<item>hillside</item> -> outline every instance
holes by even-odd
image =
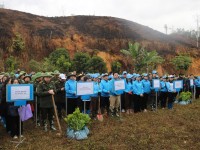
[[[198,65],[194,64],[190,70],[194,70],[196,66],[195,73],[200,73],[200,64],[198,59],[200,55],[195,47],[195,42],[190,39],[187,39],[183,37],[169,36],[137,23],[122,19],[110,17],[86,16],[55,17],[48,17],[38,16],[27,13],[5,9],[0,9],[0,52],[2,60],[4,60],[11,55],[15,55],[21,60],[23,60],[20,67],[28,68],[26,64],[30,59],[34,59],[40,61],[50,53],[57,48],[62,47],[67,48],[72,58],[75,52],[80,51],[91,53],[95,53],[103,58],[107,63],[109,69],[109,63],[116,59],[122,62],[122,63],[126,69],[128,66],[121,56],[120,51],[122,49],[126,49],[128,45],[128,42],[139,42],[149,50],[153,50],[155,49],[168,60],[179,52],[189,52],[194,58],[194,62],[198,61]],[[25,41],[25,50],[19,55],[12,52],[12,41],[16,33],[20,33]],[[169,72],[173,71],[167,62],[163,67]]]

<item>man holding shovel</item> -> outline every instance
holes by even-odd
[[[56,130],[55,126],[54,128],[53,115],[53,110],[52,95],[54,95],[56,90],[55,87],[55,86],[51,81],[52,76],[49,72],[43,74],[43,81],[39,84],[38,89],[38,96],[40,96],[40,105],[42,117],[42,121],[44,128],[45,132],[49,131],[48,130],[48,127],[47,120],[48,118],[50,125],[50,129],[52,130]]]

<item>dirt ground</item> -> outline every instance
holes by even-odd
[[[132,115],[122,114],[121,119],[117,118],[104,118],[103,122],[96,121],[92,121],[89,126],[90,134],[87,140],[79,141],[67,139],[65,136],[66,129],[66,125],[62,119],[61,121],[63,133],[62,137],[57,136],[55,131],[48,131],[46,134],[41,127],[35,127],[32,119],[24,123],[24,131],[25,141],[17,148],[24,150],[60,150],[64,149],[68,150],[74,150],[72,149],[81,150],[124,150],[128,149],[139,150],[147,149],[158,150],[164,149],[169,150],[194,150],[198,150],[200,147],[200,100],[195,100],[193,103],[185,106],[175,105],[173,110],[166,110],[159,109],[158,112],[152,112],[150,111],[146,113],[130,114]],[[15,144],[10,142],[12,139],[5,131],[0,124],[0,150],[10,150],[15,148]]]

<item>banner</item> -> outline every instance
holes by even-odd
[[[125,90],[125,81],[123,80],[118,80],[114,81],[114,89],[115,91],[120,90]]]
[[[76,95],[90,95],[94,94],[94,82],[77,82],[77,86]]]
[[[22,101],[30,101],[34,99],[33,96],[33,84],[8,84],[6,87],[7,91],[6,92],[6,100],[7,102]]]

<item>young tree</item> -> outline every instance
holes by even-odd
[[[10,57],[6,59],[5,64],[5,71],[10,72],[14,71],[16,68],[17,70],[17,68],[19,64],[19,63],[15,57],[11,56]]]
[[[161,64],[164,60],[162,57],[158,56],[158,54],[155,50],[153,51],[148,52],[147,50],[140,46],[140,44],[136,42],[137,43],[131,44],[133,43],[129,43],[129,49],[127,50],[121,50],[121,51],[124,55],[128,56],[128,58],[132,60],[132,64],[133,63],[136,70],[136,72],[146,71],[147,68],[147,71],[150,65],[154,68],[153,69],[155,68],[157,64]]]
[[[121,69],[122,66],[120,62],[116,61],[114,61],[113,63],[112,61],[111,68],[112,72],[115,72],[120,73]]]
[[[39,62],[33,59],[32,58],[29,62],[29,67],[31,71],[37,72],[42,70],[42,64]]]
[[[12,47],[14,51],[15,52],[19,53],[20,52],[24,49],[25,45],[25,43],[22,38],[20,34],[18,33],[16,33],[15,38],[14,40],[13,38],[13,42]]]
[[[68,53],[66,49],[64,48],[59,48],[57,49],[50,54],[48,60],[46,60],[46,63],[51,63],[48,65],[53,65],[58,70],[62,72],[68,72],[71,66],[70,58]]]
[[[184,71],[188,70],[188,69],[190,66],[192,62],[191,57],[185,54],[179,54],[179,55],[174,57],[171,62],[176,68],[178,70],[184,70]]]
[[[97,73],[95,72],[99,73],[103,73],[107,72],[106,64],[102,58],[98,56],[93,56],[88,62],[89,72],[93,73]]]
[[[77,73],[86,72],[90,71],[89,70],[89,65],[88,63],[90,60],[91,59],[89,54],[87,53],[77,52],[74,56],[74,58],[72,62],[73,69],[76,70]]]
[[[152,70],[157,68],[155,67],[159,64],[162,64],[164,61],[164,59],[160,56],[158,54],[156,51],[157,50],[154,50],[149,52],[145,51],[143,62],[144,66],[144,68],[143,68],[144,70],[146,65],[147,72],[148,74],[149,70]]]

